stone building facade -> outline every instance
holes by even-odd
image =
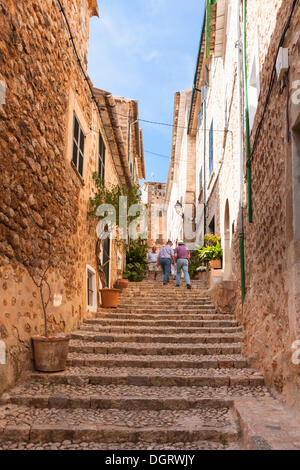
[[[167,237],[176,243],[179,239],[183,239],[188,243],[194,241],[193,230],[194,232],[193,222],[195,215],[195,168],[196,164],[195,155],[195,137],[187,134],[186,130],[188,125],[192,91],[190,88],[176,93],[174,100],[174,108],[173,129],[171,155],[166,192],[167,228]]]
[[[98,14],[97,2],[93,0],[64,0],[18,1],[8,0],[0,3],[0,80],[6,83],[6,103],[0,106],[0,182],[1,189],[0,212],[0,339],[6,347],[6,365],[0,365],[0,393],[13,384],[20,375],[30,367],[31,353],[30,337],[43,333],[43,314],[38,290],[33,280],[39,281],[39,275],[48,264],[47,280],[51,290],[48,317],[51,332],[67,332],[79,325],[85,317],[95,312],[101,301],[99,295],[100,281],[97,270],[97,258],[105,255],[96,251],[96,236],[95,223],[88,217],[89,201],[95,188],[93,173],[101,174],[107,184],[133,184],[144,171],[142,136],[137,124],[133,130],[128,120],[127,131],[131,133],[131,142],[136,168],[134,178],[130,171],[128,151],[123,141],[117,114],[113,112],[115,99],[107,92],[99,106],[102,93],[93,89],[90,79],[86,76],[90,17]],[[107,273],[110,286],[115,282],[118,268],[123,268],[124,254],[112,241],[110,247],[110,267]],[[136,103],[128,100],[129,105],[138,113]],[[70,30],[74,42],[70,41]]]
[[[249,68],[249,88],[254,97],[250,103],[250,113],[252,161],[251,165],[252,179],[252,197],[253,219],[251,224],[245,216],[246,284],[247,292],[243,309],[239,305],[239,314],[246,331],[246,353],[264,373],[268,385],[283,393],[290,404],[299,408],[300,384],[300,368],[295,362],[295,341],[300,339],[300,249],[300,220],[299,201],[300,193],[299,174],[300,148],[299,144],[300,102],[299,98],[300,60],[300,1],[273,1],[262,2],[252,0],[247,2],[247,56]],[[289,68],[280,81],[277,70],[271,85],[271,76],[279,46],[287,48],[289,57]],[[238,245],[234,243],[234,260],[238,259]],[[237,262],[234,262],[234,269],[238,278]]]
[[[300,315],[299,222],[299,172],[300,136],[299,52],[300,8],[299,1],[219,0],[213,6],[208,0],[209,15],[204,20],[191,98],[187,133],[180,140],[195,139],[195,151],[192,156],[195,161],[195,199],[197,207],[197,239],[201,239],[201,233],[213,231],[221,237],[223,249],[223,269],[218,278],[221,283],[212,293],[221,310],[222,298],[231,299],[231,305],[245,329],[245,352],[253,365],[264,373],[267,385],[282,395],[290,405],[299,408],[300,380],[296,340],[300,341],[299,322]],[[238,51],[240,46],[240,59],[243,63],[243,48],[244,4],[246,4],[246,52],[247,60],[251,166],[247,163],[247,143],[243,65],[239,70]],[[241,284],[241,238],[244,238],[245,274],[245,297],[242,303]],[[284,64],[284,52],[280,47],[288,49],[289,63],[280,76],[280,63]],[[249,221],[249,194],[252,188],[253,221]],[[251,168],[251,187],[247,178],[249,165]],[[184,188],[175,197],[184,200]],[[171,176],[170,195],[176,185]],[[172,153],[170,171],[174,165]],[[175,105],[174,121],[178,112]],[[178,236],[182,235],[178,226]]]
[[[148,221],[148,246],[151,247],[155,245],[159,247],[163,245],[166,241],[166,212],[165,205],[166,187],[166,183],[152,182],[145,182],[141,188],[141,200],[142,204],[147,205]]]

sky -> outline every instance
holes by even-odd
[[[139,118],[172,124],[173,116],[174,94],[178,91],[192,86],[193,82],[201,30],[205,0],[98,0],[101,19],[92,17],[91,24],[89,54],[89,74],[95,87],[111,92],[114,96],[122,96],[139,101]],[[140,126],[143,130],[146,168],[146,181],[167,182],[171,144],[172,128],[168,127],[140,122]],[[161,157],[147,152],[165,155]]]

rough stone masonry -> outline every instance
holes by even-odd
[[[57,306],[49,310],[49,320],[52,331],[68,330],[78,324],[86,313],[81,306],[86,294],[83,273],[86,263],[95,265],[95,233],[87,220],[88,199],[92,188],[93,154],[87,155],[91,170],[85,173],[84,182],[71,165],[71,158],[68,154],[68,137],[73,132],[69,121],[70,107],[74,101],[81,112],[88,129],[92,128],[95,114],[87,84],[80,73],[64,22],[56,0],[8,1],[0,1],[0,79],[6,83],[6,104],[0,106],[0,185],[1,189],[0,208],[0,340],[5,342],[7,349],[6,365],[0,367],[0,393],[19,376],[30,363],[30,336],[42,332],[42,311],[38,292],[27,272],[47,261],[50,252],[58,253],[56,267],[49,271],[48,279],[52,294],[56,294]],[[76,34],[74,38],[82,62],[86,68],[90,17],[96,12],[90,6],[94,1],[63,1],[72,29]],[[92,135],[89,142],[92,147]]]

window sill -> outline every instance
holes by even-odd
[[[213,171],[209,181],[209,183],[207,187],[207,189],[208,191],[210,187],[214,178],[215,174],[215,172]]]
[[[83,187],[85,186],[85,183],[83,178],[80,174],[77,168],[74,164],[72,160],[71,163],[71,165],[76,175]]]

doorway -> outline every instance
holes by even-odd
[[[110,262],[111,244],[111,240],[109,235],[108,237],[103,240],[102,247],[102,262],[103,270],[105,275],[107,287],[110,287]]]

